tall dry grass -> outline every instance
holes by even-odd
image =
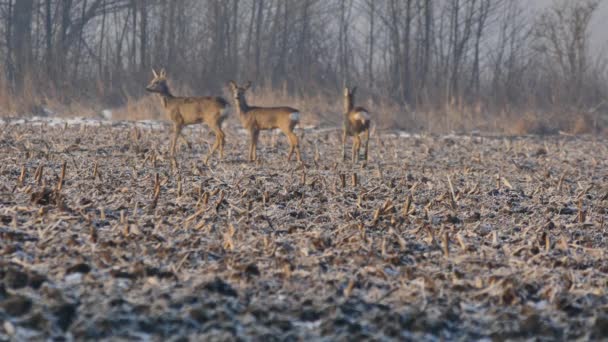
[[[367,107],[371,113],[376,130],[403,130],[415,132],[444,133],[454,132],[463,133],[474,131],[489,132],[509,135],[554,134],[561,132],[576,134],[608,134],[608,106],[602,105],[590,110],[561,108],[550,108],[540,109],[532,105],[527,108],[516,108],[491,106],[479,101],[471,104],[459,99],[453,99],[442,105],[417,105],[415,109],[399,104],[387,98],[361,90],[355,104]],[[122,104],[117,106],[108,106],[103,95],[70,97],[66,99],[65,94],[56,89],[49,91],[49,87],[43,87],[33,77],[27,79],[20,94],[15,95],[7,81],[0,77],[0,117],[20,117],[54,115],[62,117],[102,117],[101,112],[108,109],[112,112],[112,120],[167,120],[161,106],[161,101],[157,95],[140,92],[141,96],[123,96]],[[267,106],[288,105],[300,109],[302,116],[301,126],[340,127],[342,120],[342,96],[340,90],[328,90],[318,91],[312,95],[297,95],[289,91],[284,87],[274,88],[267,84],[255,84],[247,94],[250,105]],[[221,94],[204,94],[170,79],[171,91],[177,96],[192,96],[221,95],[234,106],[226,86]],[[238,126],[238,119],[233,112],[231,122]]]

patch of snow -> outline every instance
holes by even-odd
[[[293,322],[294,325],[308,330],[313,330],[317,329],[321,326],[322,322],[322,320],[318,320],[314,321],[297,321]]]
[[[0,124],[10,126],[29,125],[37,127],[40,126],[59,127],[68,126],[78,126],[99,127],[103,125],[108,125],[114,127],[138,127],[146,129],[163,129],[168,124],[164,121],[154,120],[126,121],[115,121],[104,118],[92,118],[78,117],[66,118],[37,116],[32,116],[34,117],[22,118],[4,118],[0,119]],[[106,116],[111,116],[111,111],[104,111]]]
[[[55,112],[54,112],[51,110],[45,107],[42,107],[42,112],[43,116],[55,116]]]
[[[113,112],[112,111],[108,109],[105,109],[101,111],[101,117],[106,120],[112,120],[113,114]]]
[[[83,276],[83,274],[81,273],[72,273],[66,276],[65,277],[65,281],[70,284],[76,284],[81,283]]]

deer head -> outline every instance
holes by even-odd
[[[230,81],[229,84],[230,89],[233,96],[235,100],[240,101],[244,101],[246,92],[251,86],[251,81],[248,81],[248,82],[245,86],[241,87],[234,81]]]
[[[352,87],[354,88],[350,89],[346,86],[344,89],[344,107],[345,113],[347,113],[354,108],[354,99],[357,88],[358,87]]]
[[[166,73],[164,69],[161,69],[160,73],[157,73],[153,68],[152,70],[153,74],[153,78],[150,82],[146,89],[147,91],[152,92],[163,94],[169,94],[169,89],[167,83],[166,77]]]

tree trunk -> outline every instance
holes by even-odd
[[[32,36],[33,0],[20,0],[15,3],[14,7],[13,26],[12,30],[13,36],[12,40],[14,49],[14,56],[13,60],[15,64],[15,84],[17,91],[22,91],[25,79],[32,63]]]

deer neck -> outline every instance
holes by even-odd
[[[240,118],[242,119],[246,118],[248,112],[250,108],[245,98],[241,98],[236,98],[235,101],[236,107]]]
[[[354,102],[352,98],[346,97],[344,103],[344,113],[347,114],[351,112],[353,110],[354,106]]]
[[[164,83],[164,85],[158,93],[162,103],[163,107],[167,108],[168,104],[169,101],[174,98],[174,97],[168,85]]]

